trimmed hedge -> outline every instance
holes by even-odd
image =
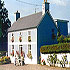
[[[49,45],[43,46],[40,48],[40,52],[43,53],[66,53],[70,52],[70,43],[61,43],[59,44]]]

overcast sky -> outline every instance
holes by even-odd
[[[38,12],[42,10],[42,6],[36,6],[30,5],[16,1],[17,0],[1,0],[4,1],[5,5],[5,6],[8,10],[9,14],[9,18],[13,24],[14,20],[15,22],[15,14],[14,14],[17,10],[21,13],[21,17],[22,17],[35,13],[35,8],[37,8],[36,12],[37,11]],[[70,32],[70,0],[47,0],[50,4],[50,12],[53,18],[56,19],[61,19],[68,20],[69,21],[68,26],[68,32]],[[44,0],[18,0],[21,1],[34,4],[42,5],[42,4]]]

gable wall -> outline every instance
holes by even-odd
[[[37,49],[38,53],[38,59],[40,55],[40,47],[44,45],[49,45],[57,43],[57,39],[54,39],[53,41],[52,36],[52,29],[54,29],[54,33],[57,37],[57,30],[55,25],[51,17],[48,13],[46,13],[41,21],[39,26],[38,27],[38,39],[37,37],[38,41],[38,51]]]

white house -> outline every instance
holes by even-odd
[[[39,61],[40,51],[40,47],[44,45],[48,44],[48,45],[57,43],[57,38],[56,40],[57,34],[57,25],[56,27],[55,22],[52,17],[49,11],[49,3],[44,1],[44,2],[42,6],[42,12],[37,13],[27,16],[20,18],[20,13],[17,12],[16,15],[16,19],[17,21],[13,23],[12,27],[10,29],[9,27],[8,34],[8,56],[10,56],[11,58],[11,62],[14,63],[14,59],[17,51],[18,51],[20,55],[22,52],[23,50],[25,54],[24,60],[25,64],[37,64]],[[12,54],[12,57],[11,56]],[[33,59],[30,59],[31,58]]]

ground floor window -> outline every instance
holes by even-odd
[[[28,54],[31,54],[31,45],[29,43],[28,48]]]
[[[11,55],[14,56],[14,45],[12,45],[12,51]]]
[[[28,52],[27,57],[30,59],[32,59],[31,49],[31,45],[29,43],[28,48]]]

